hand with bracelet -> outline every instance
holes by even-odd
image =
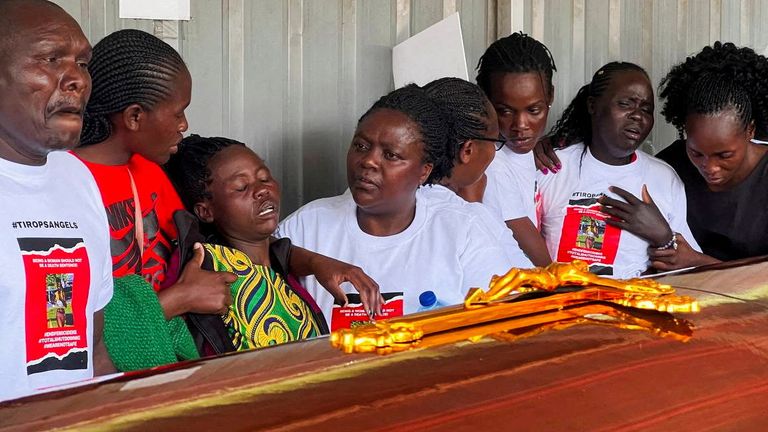
[[[632,233],[644,239],[649,243],[648,252],[653,267],[658,270],[665,271],[720,262],[718,260],[694,250],[682,235],[673,231],[649,194],[645,185],[642,187],[642,201],[630,193],[618,187],[609,188],[626,201],[621,201],[605,196],[601,197],[599,201],[602,206],[601,211],[611,216],[607,223]]]
[[[652,267],[659,271],[666,271],[684,268],[717,263],[721,261],[693,249],[684,237],[679,233],[675,233],[675,248],[659,248],[649,247],[648,252]]]

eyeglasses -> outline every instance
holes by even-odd
[[[474,136],[464,137],[468,140],[472,139],[473,140],[478,140],[489,141],[493,142],[496,151],[500,151],[508,140],[503,134],[499,134],[499,137],[497,138]]]

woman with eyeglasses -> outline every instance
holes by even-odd
[[[444,103],[452,119],[452,136],[448,143],[447,156],[453,160],[453,167],[449,174],[439,180],[439,184],[443,185],[468,202],[482,202],[483,196],[487,181],[485,171],[494,159],[495,152],[504,146],[506,140],[500,136],[497,114],[481,89],[476,85],[458,78],[442,78],[426,84],[424,88],[430,96]]]
[[[437,184],[424,188],[424,193],[437,200],[443,200],[455,203],[478,215],[483,221],[483,227],[489,230],[493,237],[500,239],[513,265],[520,268],[532,267],[532,263],[522,251],[508,228],[487,206],[481,203],[486,183],[485,171],[499,149],[504,146],[506,139],[500,136],[497,116],[494,109],[479,86],[459,78],[441,78],[425,85],[424,89],[430,96],[444,104],[450,116],[452,126],[446,150],[447,157],[453,160],[453,166],[449,173],[441,179],[437,179]]]
[[[358,266],[379,283],[380,291],[386,302],[383,308],[384,318],[411,313],[425,308],[462,303],[470,287],[488,287],[493,275],[503,275],[512,265],[499,241],[484,228],[481,220],[462,206],[431,198],[424,189],[449,175],[454,160],[447,153],[450,136],[450,120],[446,107],[418,86],[411,84],[382,97],[360,118],[347,154],[347,176],[349,191],[339,196],[321,199],[308,203],[279,224],[278,236],[290,238],[294,244]],[[310,276],[302,281],[331,323],[332,329],[354,325],[355,311],[333,305],[333,299]]]
[[[537,173],[532,149],[544,134],[549,111],[554,95],[552,77],[556,67],[550,52],[542,43],[522,33],[515,33],[491,44],[481,58],[478,67],[477,83],[484,90],[497,114],[501,135],[506,137],[506,142],[486,171],[487,181],[483,203],[491,207],[506,224],[523,250],[535,265],[544,266],[551,262],[545,243],[539,232],[536,198],[537,192]]]

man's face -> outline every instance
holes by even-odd
[[[14,14],[19,30],[11,42],[6,44],[0,64],[0,146],[0,157],[23,164],[36,165],[44,164],[48,153],[52,151],[74,148],[78,143],[82,124],[83,113],[92,87],[87,68],[91,55],[90,44],[75,21],[60,9],[34,7],[17,9]]]

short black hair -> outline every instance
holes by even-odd
[[[546,95],[551,97],[552,82],[553,74],[557,69],[551,53],[543,43],[522,32],[517,32],[497,40],[490,45],[480,59],[477,66],[478,74],[476,80],[479,86],[488,94],[490,89],[490,75],[496,72],[509,73],[539,73],[546,81],[543,86]]]
[[[194,134],[185,138],[180,142],[177,153],[173,154],[164,166],[165,171],[179,194],[185,207],[191,212],[196,204],[210,197],[208,186],[210,185],[212,172],[209,168],[210,159],[227,147],[236,145],[245,147],[244,143],[232,139],[221,137],[203,137]]]
[[[677,128],[681,138],[684,137],[685,118],[690,114],[714,114],[732,108],[745,127],[754,120],[756,128],[756,135],[762,137],[768,136],[768,84],[766,80],[768,73],[768,59],[750,48],[744,47],[739,48],[732,43],[723,43],[718,41],[673,67],[660,83],[660,98],[664,100],[662,114],[668,122]]]
[[[469,138],[481,136],[487,127],[483,119],[488,119],[489,114],[488,107],[490,103],[480,87],[461,78],[440,78],[425,85],[424,88],[428,95],[442,103],[450,116],[451,127],[445,155],[451,161],[450,168],[452,169],[460,148]],[[451,177],[449,172],[446,177]]]
[[[577,94],[564,111],[561,117],[548,135],[554,145],[560,147],[582,142],[587,146],[592,142],[592,124],[587,102],[589,97],[598,98],[605,92],[614,76],[619,73],[631,71],[643,73],[648,78],[647,72],[641,66],[628,62],[610,62],[599,69],[593,76],[591,82],[581,87]]]
[[[451,125],[448,113],[443,103],[429,96],[423,88],[415,84],[410,84],[397,89],[382,97],[367,111],[361,117],[359,122],[375,111],[381,109],[389,109],[398,111],[404,114],[417,125],[422,136],[424,151],[423,163],[432,163],[433,170],[424,184],[432,184],[447,176],[453,167],[453,159],[447,155],[446,150]]]
[[[173,85],[180,73],[187,71],[186,65],[177,51],[172,47],[153,35],[139,30],[126,29],[111,33],[94,46],[92,59],[89,65],[89,69],[92,79],[92,93],[86,108],[81,139],[81,146],[94,144],[104,141],[112,134],[112,128],[109,118],[111,114],[120,112],[132,104],[138,104],[149,111],[160,102],[172,97]]]

